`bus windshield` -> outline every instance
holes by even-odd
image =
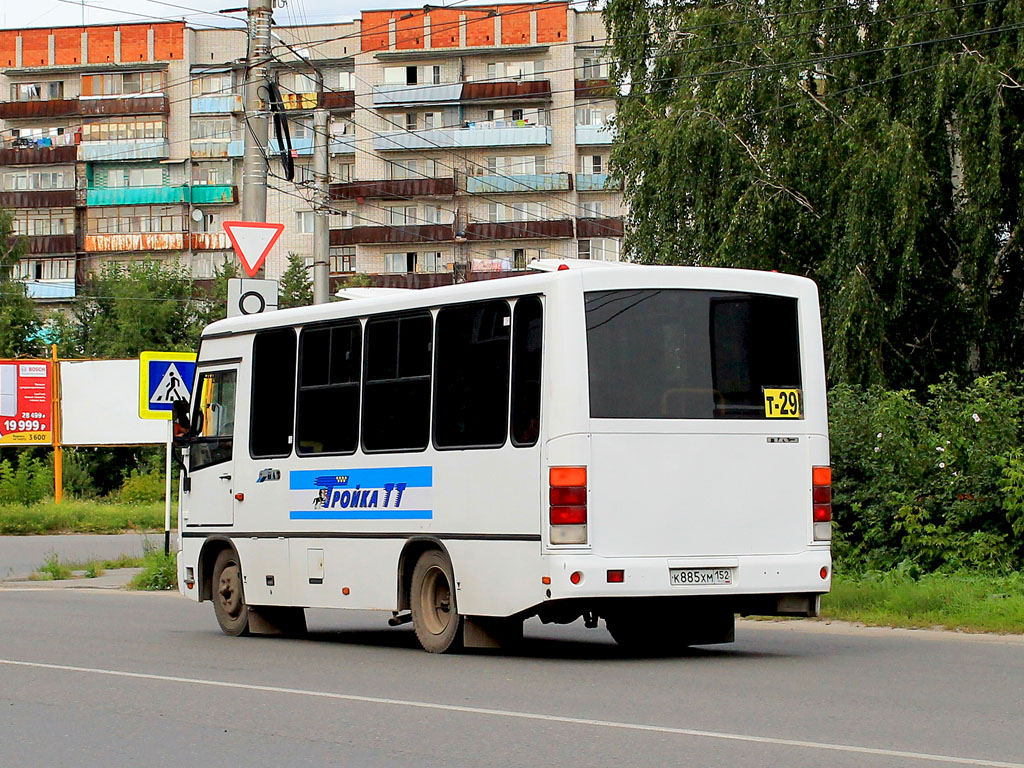
[[[734,292],[672,289],[592,291],[585,294],[591,418],[670,419],[765,419],[765,388],[777,388],[800,392],[801,378],[797,304],[796,298]]]

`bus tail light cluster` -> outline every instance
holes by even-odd
[[[826,466],[812,467],[812,489],[813,539],[819,541],[830,541],[832,536],[831,532],[832,510],[831,468]]]
[[[587,474],[586,467],[550,467],[549,472],[549,506],[550,544],[585,544],[587,540]]]

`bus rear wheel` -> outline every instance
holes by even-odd
[[[219,553],[215,562],[212,575],[212,597],[216,617],[221,630],[229,636],[240,636],[248,634],[248,607],[244,598],[241,570],[237,555],[233,550],[225,549]]]
[[[458,614],[455,594],[453,569],[449,558],[441,551],[431,550],[422,554],[417,561],[412,575],[410,603],[414,629],[417,637],[424,650],[433,653],[444,653],[459,650],[462,644],[463,617]]]

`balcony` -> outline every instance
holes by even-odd
[[[559,172],[547,174],[531,174],[491,175],[466,177],[466,191],[470,194],[512,193],[533,192],[567,191],[572,189],[571,174]]]
[[[73,254],[76,250],[75,234],[62,234],[60,235],[37,235],[17,236],[13,239],[20,239],[26,242],[28,254],[48,255]]]
[[[167,138],[153,139],[110,141],[95,141],[83,142],[79,147],[79,159],[83,161],[126,161],[160,159],[165,159],[169,157],[169,144]]]
[[[335,229],[330,231],[330,245],[335,246],[363,244],[430,243],[454,241],[454,225],[434,224],[424,225],[378,226],[359,226],[346,229]]]
[[[192,233],[189,235],[190,245],[193,250],[230,250],[232,246],[226,232],[208,232],[206,233]]]
[[[593,78],[589,79],[575,79],[575,98],[579,99],[590,98],[588,99],[603,98],[611,99],[616,97],[616,89],[611,84],[609,80],[604,78]]]
[[[526,81],[502,81],[468,82],[463,87],[461,101],[466,102],[521,100],[549,100],[551,96],[550,80],[528,80]]]
[[[614,128],[610,126],[592,125],[576,125],[575,130],[576,146],[599,145],[612,145],[615,134]]]
[[[0,208],[70,208],[76,206],[76,196],[74,188],[66,190],[33,190],[6,192],[0,193]]]
[[[242,111],[242,100],[240,94],[222,94],[218,95],[208,95],[191,98],[191,115],[208,114],[224,114]]]
[[[589,192],[612,191],[621,190],[621,184],[611,179],[608,174],[581,174],[576,174],[575,184],[577,192]]]
[[[551,144],[552,130],[550,126],[528,125],[513,125],[511,121],[496,121],[487,123],[480,123],[464,128],[447,128],[400,132],[375,137],[373,141],[375,151],[416,151],[443,148],[489,148],[503,146],[546,146]]]
[[[55,301],[73,299],[76,295],[76,288],[75,279],[52,279],[27,281],[26,285],[28,298],[40,301]]]
[[[621,238],[623,234],[623,221],[621,217],[607,217],[605,218],[578,218],[576,222],[577,238]]]
[[[344,91],[325,91],[321,96],[320,105],[327,110],[353,110],[355,106],[354,92],[349,89]]]
[[[183,203],[188,201],[188,186],[174,186],[125,187],[105,188],[91,188],[87,189],[86,206],[92,206],[149,205]]]
[[[190,202],[194,205],[229,204],[233,204],[238,201],[237,188],[232,185],[194,185],[188,188],[190,192]]]
[[[0,103],[0,119],[15,119],[61,117],[74,116],[78,114],[78,99],[55,99],[46,101],[17,101]]]
[[[89,253],[108,252],[143,253],[153,251],[181,250],[185,248],[186,237],[185,233],[131,233],[127,234],[87,234],[84,239],[84,250]]]
[[[330,137],[329,154],[352,154],[356,151],[354,145],[355,137],[351,134],[337,136],[333,135]],[[297,138],[291,137],[292,156],[311,156],[313,152],[314,137]],[[280,146],[276,138],[271,140],[270,148],[272,152],[276,154],[280,152]]]
[[[386,107],[439,104],[457,104],[462,96],[463,86],[460,82],[455,84],[433,85],[422,84],[414,85],[382,85],[373,87],[373,106]]]
[[[570,218],[566,220],[545,220],[475,223],[466,226],[466,239],[472,241],[487,240],[569,238],[573,237],[573,222]]]
[[[79,114],[85,116],[165,115],[169,115],[169,99],[165,96],[140,96],[136,97],[102,98],[83,98],[79,100]]]
[[[330,199],[335,200],[353,200],[365,198],[404,199],[421,196],[450,196],[455,194],[455,180],[451,177],[446,178],[420,178],[350,182],[330,185]]]
[[[195,159],[238,157],[244,156],[244,143],[241,139],[228,141],[222,140],[191,140],[190,145],[190,156]]]
[[[73,145],[61,146],[45,146],[0,148],[0,165],[45,164],[74,163],[77,159],[77,146]]]

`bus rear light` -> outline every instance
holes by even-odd
[[[827,579],[828,575],[828,568],[824,565],[820,570],[820,578],[824,580]]]
[[[624,583],[624,570],[621,569],[607,570],[607,583]]]
[[[587,468],[582,466],[549,467],[549,539],[551,544],[587,544]]]
[[[587,513],[586,506],[552,506],[550,509],[550,523],[553,525],[585,525],[587,521]]]
[[[832,510],[831,468],[826,466],[817,466],[812,468],[812,516],[813,538],[817,541],[830,541],[832,537],[831,532]]]
[[[563,506],[586,505],[587,499],[587,489],[584,487],[551,487],[549,490],[549,501],[551,506]]]
[[[583,578],[582,572],[576,571],[570,575],[570,580],[572,584],[577,585],[581,583]]]

